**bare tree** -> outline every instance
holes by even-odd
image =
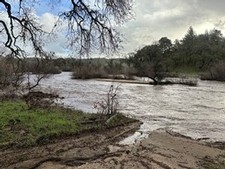
[[[66,1],[56,0],[52,0],[44,3],[51,3],[53,7],[59,6],[66,3],[68,6],[67,10],[59,13],[57,21],[52,29],[52,32],[45,32],[40,24],[39,18],[35,14],[32,9],[39,3],[43,3],[43,1],[37,0],[21,0],[17,1],[9,0],[0,0],[0,7],[1,5],[0,14],[0,48],[5,50],[7,55],[18,60],[15,68],[20,68],[24,63],[28,54],[24,48],[24,44],[30,47],[33,51],[32,55],[37,58],[37,66],[39,66],[40,60],[45,60],[49,58],[49,53],[45,52],[43,46],[47,35],[54,34],[54,31],[62,24],[67,23],[67,33],[64,34],[68,39],[68,47],[80,55],[80,56],[89,54],[92,51],[104,52],[115,51],[118,49],[121,41],[121,36],[114,28],[114,26],[122,23],[132,16],[132,0],[97,0],[93,1],[85,0],[70,0]],[[29,74],[27,80],[27,85],[30,90],[37,86],[42,79],[46,77],[47,73],[36,76],[36,82],[31,85]],[[13,74],[18,74],[18,78],[24,75],[24,69],[15,69]]]
[[[60,25],[61,22],[67,22],[68,27],[68,31],[67,35],[70,47],[77,50],[80,54],[87,54],[91,52],[91,50],[98,50],[102,52],[113,50],[114,51],[118,48],[121,41],[120,34],[112,27],[116,24],[120,24],[122,23],[132,16],[132,0],[97,0],[93,1],[83,0],[68,0],[70,1],[51,0],[52,4],[60,5],[67,2],[69,9],[59,14],[59,17],[53,29]],[[0,23],[0,35],[4,36],[3,44],[10,51],[13,56],[20,58],[25,56],[25,51],[21,46],[21,42],[30,43],[36,56],[44,57],[45,53],[43,49],[43,37],[46,33],[42,29],[38,22],[38,18],[36,18],[31,9],[35,3],[42,2],[37,0],[28,1],[26,0],[21,0],[17,3],[9,0],[0,0],[0,4],[3,8],[4,20],[1,16]],[[16,12],[14,8],[18,8]]]
[[[23,1],[21,0],[20,1],[18,9],[19,8],[17,12],[13,11],[12,8],[16,6],[12,6],[12,5],[17,3],[14,2],[13,4],[10,0],[11,3],[5,0],[0,0],[0,4],[3,6],[3,10],[1,15],[5,16],[0,18],[0,34],[3,39],[2,43],[4,44],[4,47],[10,51],[10,55],[19,59],[25,57],[25,52],[21,46],[21,42],[26,43],[31,43],[31,47],[32,47],[34,51],[36,56],[38,55],[42,56],[44,52],[43,53],[42,43],[41,43],[44,32],[39,25],[36,18],[35,17],[32,13],[30,9],[26,8],[22,5]]]
[[[99,114],[112,116],[118,113],[118,108],[119,104],[118,97],[118,92],[120,85],[115,86],[112,84],[109,89],[107,93],[106,98],[104,98],[100,101],[99,101],[94,104],[94,108],[97,109],[97,110]]]

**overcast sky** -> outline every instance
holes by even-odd
[[[126,37],[127,41],[124,45],[124,51],[130,52],[144,45],[150,44],[155,41],[158,41],[160,38],[165,36],[169,38],[174,41],[176,39],[181,39],[186,33],[189,27],[192,26],[197,34],[203,33],[207,30],[210,30],[216,28],[221,30],[225,36],[225,9],[225,0],[160,0],[136,0],[135,3],[134,8],[136,19],[129,22],[125,24],[122,30]]]
[[[152,42],[157,41],[162,37],[168,37],[173,41],[176,39],[181,39],[186,33],[189,27],[192,26],[197,34],[203,33],[207,30],[210,30],[214,28],[220,29],[225,36],[225,0],[156,0],[134,0],[134,5],[133,7],[135,15],[134,19],[129,21],[122,26],[119,27],[120,32],[124,35],[125,40],[122,44],[124,47],[121,53],[124,54],[134,51],[139,48],[152,43]],[[40,19],[41,23],[46,31],[51,31],[52,27],[57,19],[57,11],[62,10],[67,7],[61,6],[54,10],[49,10],[49,6],[45,6],[41,5],[35,10],[36,14]],[[49,51],[54,51],[60,55],[67,55],[68,51],[66,49],[66,40],[63,34],[60,34],[61,30],[58,30],[58,38],[53,41],[46,46]]]

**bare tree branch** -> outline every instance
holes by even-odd
[[[112,50],[113,51],[117,50],[121,41],[121,36],[113,27],[117,24],[121,24],[132,16],[132,0],[97,0],[93,1],[83,0],[70,0],[65,3],[71,4],[71,8],[70,9],[59,14],[59,20],[54,26],[57,27],[60,21],[67,21],[68,31],[67,35],[68,39],[68,45],[71,49],[75,50],[81,54],[81,55],[90,53],[92,51],[96,51],[103,52]],[[0,0],[0,4],[2,4],[7,15],[7,21],[3,19],[0,19],[0,25],[1,35],[4,31],[5,36],[7,37],[3,45],[10,50],[12,54],[18,57],[24,56],[24,52],[21,48],[19,44],[21,40],[25,43],[31,42],[34,51],[36,55],[43,55],[44,53],[42,41],[45,33],[29,12],[29,5],[26,5],[26,3],[36,3],[40,1],[36,0],[29,1],[25,0],[20,0],[18,6],[18,12],[16,16],[12,11],[12,5],[14,4],[6,0]],[[53,4],[59,5],[66,2],[64,1],[56,0],[51,0]]]

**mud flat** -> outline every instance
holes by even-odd
[[[56,143],[30,148],[22,149],[9,149],[0,152],[0,160],[1,168],[10,169],[20,168],[25,169],[102,169],[116,168],[127,169],[149,169],[153,168],[158,169],[194,169],[200,168],[221,169],[225,168],[225,151],[223,147],[214,143],[210,144],[202,141],[197,141],[179,134],[163,130],[158,130],[151,133],[147,139],[133,145],[119,145],[119,141],[131,134],[136,130],[137,130],[140,124],[137,122],[107,130],[103,132],[98,131],[98,132],[87,133],[76,137],[58,140]]]
[[[77,168],[82,169],[94,169],[92,168],[101,169],[113,168],[132,169],[149,169],[153,168],[158,169],[193,169],[197,168],[214,169],[221,169],[225,168],[225,153],[224,149],[215,148],[216,144],[212,144],[210,145],[203,142],[196,141],[173,132],[170,132],[163,130],[159,131],[155,131],[146,139],[134,145],[130,146],[117,146],[112,149],[112,152],[107,155],[109,156],[102,157],[97,160],[88,163],[77,167],[66,167],[69,169]],[[51,163],[47,163],[38,169],[46,169],[53,164]],[[56,164],[57,168],[63,167],[61,166]]]
[[[73,137],[63,138],[56,140],[52,144],[42,145],[37,146],[28,148],[9,148],[0,150],[0,168],[9,169],[23,169],[46,168],[58,168],[58,166],[71,167],[75,167],[86,164],[86,163],[105,158],[110,155],[109,150],[109,145],[113,145],[136,131],[140,127],[140,122],[134,122],[125,125],[127,126],[120,126],[113,128],[95,131],[89,131],[79,135]],[[47,166],[50,162],[51,166]]]

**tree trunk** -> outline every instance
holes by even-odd
[[[155,79],[157,78],[150,77],[148,75],[148,79],[149,78],[152,80],[153,80],[153,84],[156,85],[158,85],[158,80]]]

